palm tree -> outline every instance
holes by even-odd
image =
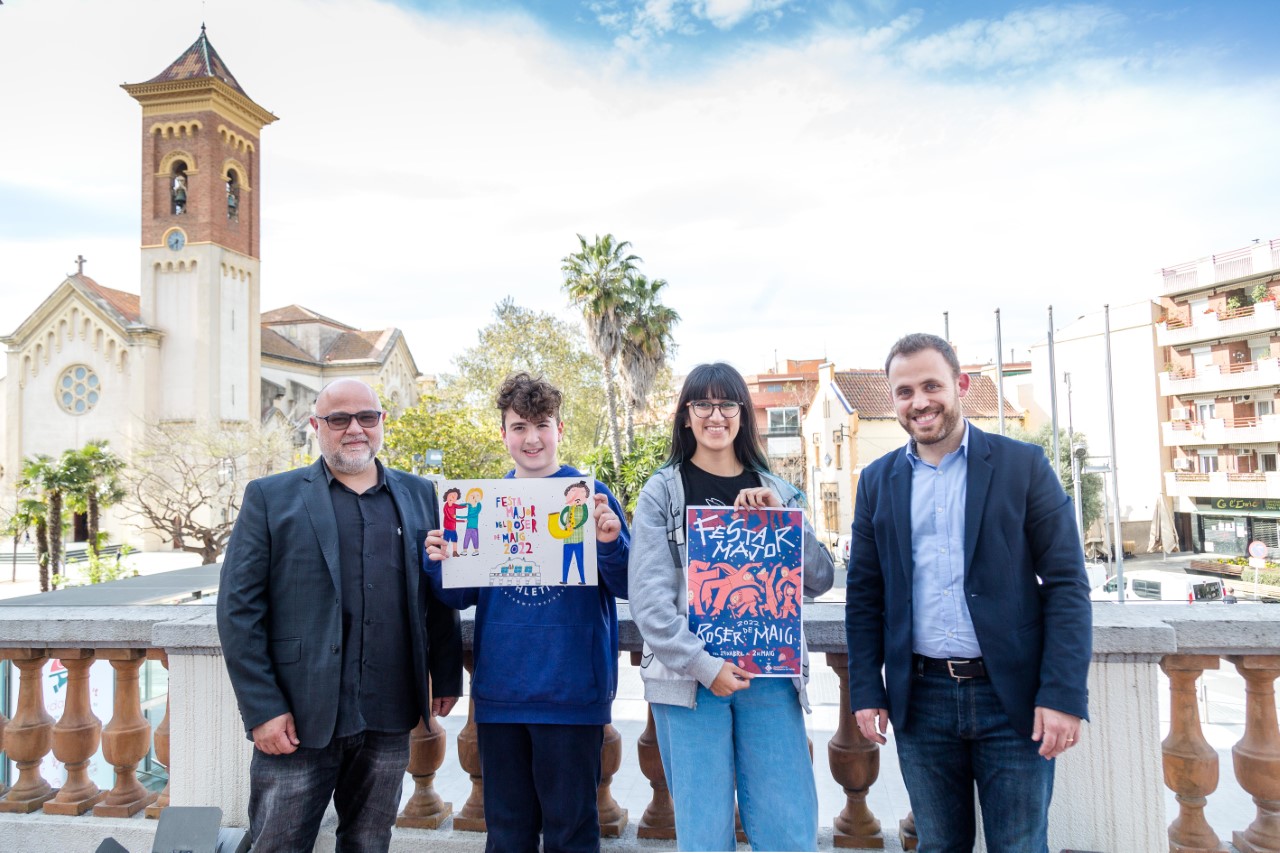
[[[574,305],[582,309],[587,326],[588,340],[592,350],[602,360],[609,417],[611,447],[616,469],[621,465],[622,453],[614,363],[621,351],[623,334],[626,324],[623,312],[626,302],[627,280],[640,258],[628,253],[631,245],[628,241],[616,241],[612,234],[598,236],[591,245],[579,234],[580,250],[561,259],[564,287]]]
[[[37,564],[43,571],[41,591],[47,591],[47,531],[45,525],[45,505],[42,499],[22,495],[29,494],[29,484],[21,480],[17,485],[18,497],[15,510],[5,531],[13,536],[13,552],[11,574],[11,581],[16,581],[16,553],[19,542],[25,533],[34,528],[36,535]]]
[[[678,312],[660,302],[660,291],[669,284],[663,279],[649,279],[642,274],[636,273],[629,277],[628,300],[626,307],[627,324],[624,330],[620,362],[620,373],[624,381],[624,392],[627,403],[626,429],[628,453],[634,450],[635,444],[633,411],[645,411],[648,407],[648,397],[659,374],[666,367],[668,354],[674,351],[673,329],[680,319]]]
[[[87,519],[88,547],[92,553],[97,553],[99,544],[100,510],[122,500],[126,494],[116,474],[125,466],[125,461],[108,448],[108,440],[90,440],[82,449],[64,452],[63,463],[69,472],[71,482],[68,495],[77,510],[86,513]]]
[[[62,528],[63,500],[68,478],[63,466],[48,455],[39,454],[25,458],[19,487],[36,496],[35,500],[42,502],[44,511],[37,524],[38,547],[40,555],[40,586],[42,592],[49,590],[50,574],[57,574],[61,568],[62,556],[63,532]]]

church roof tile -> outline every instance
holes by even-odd
[[[835,383],[851,406],[858,410],[860,418],[896,419],[891,400],[889,384],[883,371],[878,369],[859,369],[847,371],[840,371],[835,374]],[[963,402],[963,411],[967,417],[998,418],[1000,413],[997,407],[998,389],[990,377],[970,373],[970,388]],[[1005,400],[1005,417],[1018,417],[1021,413]]]
[[[203,24],[200,35],[197,40],[160,74],[148,81],[153,83],[213,77],[222,81],[241,94],[248,97],[208,39]]]
[[[142,323],[139,295],[105,287],[83,274],[77,274],[69,277],[71,281],[80,284],[83,290],[102,304],[113,311],[128,324]]]
[[[354,327],[328,317],[299,305],[295,304],[264,312],[261,316],[261,322],[265,325],[287,325],[299,323],[314,322],[323,323],[343,330],[356,331]]]

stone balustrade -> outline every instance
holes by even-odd
[[[0,715],[0,743],[18,768],[11,789],[0,789],[0,836],[5,850],[90,849],[107,834],[134,850],[149,849],[158,811],[166,804],[220,806],[227,824],[243,824],[247,813],[250,743],[245,739],[224,667],[211,606],[56,607],[0,605],[0,658],[10,660],[22,675],[11,721]],[[1200,673],[1229,664],[1247,685],[1244,735],[1232,750],[1235,779],[1256,803],[1256,818],[1233,832],[1230,842],[1241,852],[1280,851],[1280,747],[1274,683],[1280,672],[1280,613],[1268,605],[1123,606],[1095,605],[1094,662],[1090,675],[1092,718],[1078,747],[1059,760],[1051,822],[1050,848],[1114,851],[1216,851],[1228,849],[1204,819],[1204,809],[1219,783],[1218,757],[1202,733],[1194,685]],[[886,828],[866,804],[880,773],[880,748],[862,738],[848,713],[842,605],[817,603],[806,608],[806,630],[812,652],[822,653],[841,681],[839,726],[826,745],[827,769],[822,767],[822,744],[815,744],[815,772],[830,773],[846,794],[841,812],[821,815],[837,848],[883,849],[887,833],[907,850],[915,845],[910,816]],[[409,770],[415,787],[399,819],[394,849],[481,850],[484,825],[482,786],[473,723],[469,717],[452,751],[472,781],[471,794],[456,812],[434,789],[434,777],[451,753],[445,732],[435,720],[414,730]],[[646,810],[634,818],[636,839],[671,839],[674,834],[672,803],[665,786],[651,718],[636,743],[624,743],[612,726],[606,733],[599,801],[605,838],[624,835],[629,818],[610,793],[611,780],[623,761],[635,761],[654,791]],[[169,701],[164,721],[153,737],[139,707],[138,671],[147,657],[164,662],[169,671]],[[89,707],[87,669],[94,660],[110,660],[116,684],[110,720],[98,721]],[[65,711],[54,721],[44,708],[38,673],[48,658],[60,658],[68,670]],[[140,785],[135,770],[154,742],[157,759],[170,768],[170,786],[159,796]],[[83,769],[100,744],[114,771],[114,786],[99,790]],[[1168,674],[1171,720],[1168,737],[1160,744],[1159,670]],[[66,766],[66,780],[58,790],[38,771],[42,759],[51,752]],[[623,606],[620,636],[633,666],[640,640]],[[1165,816],[1164,785],[1175,793],[1177,815]],[[605,843],[608,850],[646,843],[634,840]],[[469,646],[471,622],[464,620],[464,635]]]

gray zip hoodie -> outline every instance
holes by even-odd
[[[639,498],[631,526],[632,537],[628,571],[629,600],[632,617],[644,641],[641,673],[647,702],[694,707],[698,683],[709,688],[721,669],[723,661],[712,656],[689,628],[687,614],[687,587],[684,574],[685,550],[685,496],[678,464],[660,469],[646,483]],[[834,567],[829,552],[818,540],[806,518],[804,529],[804,592],[812,597],[828,591],[834,582]],[[803,508],[804,497],[794,486],[769,473],[760,472],[761,482],[771,488],[785,507]],[[807,647],[803,647],[802,677],[792,679],[802,707],[809,711],[806,688],[809,672]]]

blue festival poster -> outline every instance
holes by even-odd
[[[761,676],[799,676],[801,671],[803,572],[803,513],[800,509],[768,508],[738,510],[721,506],[691,506],[687,508],[687,579],[690,628],[711,654]]]

